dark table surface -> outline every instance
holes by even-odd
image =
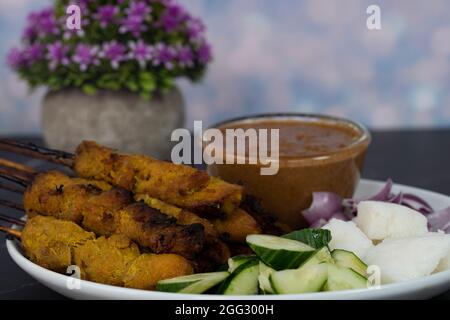
[[[439,130],[409,130],[395,131],[373,132],[373,142],[368,152],[363,176],[369,179],[386,180],[389,176],[396,182],[431,190],[450,195],[450,129],[443,129]],[[63,299],[65,298],[41,285],[16,266],[7,253],[4,241],[0,241],[0,299]],[[0,152],[0,157],[7,157],[13,160],[25,162],[31,160],[21,157],[14,156]],[[15,201],[21,201],[17,196],[0,191],[0,198],[8,198]],[[33,159],[29,164],[38,168],[44,168],[44,163]],[[40,139],[36,137],[21,137],[22,140],[40,143]],[[450,291],[436,298],[450,300]],[[2,212],[18,216],[17,213],[2,208]]]

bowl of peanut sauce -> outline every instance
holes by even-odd
[[[371,136],[368,130],[360,124],[346,119],[324,115],[312,114],[285,113],[281,114],[264,114],[233,119],[216,124],[211,127],[223,131],[225,139],[232,139],[224,133],[230,130],[243,129],[243,133],[248,129],[254,129],[258,132],[266,128],[267,136],[257,136],[267,140],[268,154],[275,150],[277,154],[277,173],[263,176],[261,169],[268,166],[267,162],[250,157],[258,156],[258,152],[251,152],[261,149],[261,145],[249,139],[245,145],[245,160],[242,153],[238,153],[238,147],[230,148],[224,148],[224,155],[231,159],[240,157],[239,161],[209,164],[207,168],[209,174],[219,177],[229,182],[240,184],[245,188],[246,193],[259,199],[264,210],[275,215],[278,219],[293,228],[299,228],[308,226],[301,212],[310,206],[313,192],[333,192],[345,198],[352,197],[360,178],[367,149],[371,141]],[[278,128],[277,148],[271,137],[270,132]]]

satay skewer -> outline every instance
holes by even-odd
[[[37,216],[29,220],[22,231],[0,225],[0,232],[3,232],[20,240],[24,252],[29,260],[47,269],[63,273],[72,265],[77,265],[80,269],[82,279],[111,285],[122,286],[139,289],[154,289],[157,281],[184,275],[193,274],[193,269],[191,263],[183,257],[173,254],[152,254],[142,253],[137,245],[124,235],[113,235],[109,237],[96,237],[93,233],[88,232],[72,222],[58,220],[52,217]]]
[[[7,207],[20,211],[25,211],[25,209],[23,205],[6,200],[2,199],[0,199],[0,205],[3,206]]]
[[[0,139],[0,148],[3,150],[22,155],[40,159],[64,166],[73,167],[74,163],[74,159],[75,155],[73,154],[62,151],[49,149],[44,147],[40,147],[32,143],[23,143],[6,139]]]
[[[7,184],[0,182],[0,189],[9,191],[9,192],[21,194],[25,191],[24,190],[20,188],[10,184]]]
[[[30,184],[31,180],[31,179],[16,175],[11,169],[7,169],[0,167],[0,178],[2,178],[9,181],[21,186],[25,188]]]
[[[228,183],[216,177],[211,177],[204,171],[198,170],[192,167],[159,160],[145,155],[124,154],[117,151],[97,144],[91,141],[83,141],[78,147],[75,154],[39,147],[33,144],[27,144],[4,139],[0,139],[0,149],[45,160],[72,168],[80,177],[90,179],[103,180],[117,186],[128,190],[136,194],[146,195],[205,216],[223,217],[237,209],[243,199],[243,188],[238,185]]]
[[[182,224],[186,224],[199,223],[203,225],[207,236],[216,237],[220,235],[221,238],[229,242],[245,243],[245,239],[248,234],[252,234],[261,233],[260,223],[257,219],[264,221],[265,217],[258,212],[256,218],[244,210],[238,208],[226,217],[222,218],[210,218],[208,219],[200,217],[195,213],[185,210],[148,196],[140,195],[135,195],[134,201],[144,201],[147,205],[160,211],[176,219]],[[16,168],[7,167],[3,172],[12,176],[24,183],[34,178],[28,173],[34,170],[30,168],[24,173]],[[2,173],[2,167],[0,165],[0,178]],[[0,162],[1,165],[1,157]]]
[[[18,230],[10,228],[4,226],[0,226],[0,232],[3,232],[9,235],[16,237],[18,239],[20,239],[22,235],[22,232]]]
[[[25,173],[35,174],[36,172],[37,171],[25,165],[23,165],[19,163],[2,158],[0,158],[0,166],[2,166],[12,168],[21,171]]]
[[[0,139],[0,149],[28,155],[71,167],[81,176],[86,178],[103,180],[131,191],[139,198],[144,199],[155,198],[180,208],[184,208],[213,222],[219,232],[234,241],[240,242],[245,241],[245,233],[259,233],[262,225],[263,231],[277,234],[289,231],[287,227],[276,222],[271,215],[259,210],[241,210],[240,206],[247,208],[248,196],[242,204],[241,201],[243,188],[225,182],[216,178],[210,177],[204,172],[185,166],[180,166],[143,156],[121,154],[114,150],[103,147],[93,142],[84,142],[79,145],[76,155],[40,147],[34,145]],[[224,218],[223,212],[227,212]],[[154,181],[158,181],[155,185]]]
[[[205,237],[203,227],[198,224],[179,225],[174,219],[155,209],[149,207],[142,203],[134,202],[131,194],[125,190],[106,188],[100,190],[99,186],[109,185],[102,182],[92,182],[71,178],[59,172],[53,172],[41,174],[25,172],[16,168],[0,167],[0,176],[17,181],[23,185],[28,185],[27,189],[24,194],[24,207],[1,200],[6,205],[19,210],[23,210],[32,215],[40,214],[45,215],[50,215],[63,220],[69,220],[88,228],[100,235],[107,235],[115,233],[122,233],[156,253],[170,252],[180,254],[190,259],[195,258],[203,249],[205,245]],[[48,205],[41,201],[41,196],[47,197],[52,202]],[[77,201],[78,205],[73,206],[73,201]],[[96,200],[103,201],[99,205]],[[63,195],[68,193],[68,198]]]
[[[181,255],[196,262],[199,270],[211,270],[225,262],[229,256],[228,247],[220,240],[219,235],[210,222],[203,220],[191,213],[183,212],[159,203],[156,207],[148,206],[142,202],[136,202],[128,191],[110,187],[107,183],[69,177],[56,171],[38,174],[33,179],[28,175],[24,176],[18,169],[0,167],[3,176],[19,180],[20,183],[30,183],[24,195],[25,210],[33,216],[37,214],[48,215],[64,220],[72,221],[100,235],[109,235],[115,233],[125,234],[136,242],[156,253],[173,252]],[[69,206],[63,205],[66,200],[70,201]],[[17,207],[10,203],[8,207]]]

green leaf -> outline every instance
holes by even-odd
[[[331,240],[332,236],[330,231],[325,229],[304,229],[292,232],[281,237],[289,239],[296,240],[306,244],[316,249],[319,249],[328,245]]]
[[[95,86],[90,84],[86,84],[82,86],[82,88],[83,92],[87,94],[88,95],[92,95],[96,94],[97,90]]]
[[[98,79],[97,83],[98,87],[105,89],[115,90],[119,90],[121,88],[121,84],[117,81],[117,74],[112,73],[110,74],[105,74]]]
[[[130,79],[125,83],[128,89],[134,92],[138,91],[139,90],[139,86],[137,82],[133,79]]]
[[[157,85],[156,80],[153,74],[149,72],[143,71],[142,70],[139,74],[139,78],[140,86],[144,91],[146,91],[150,92],[155,90]]]
[[[152,95],[150,92],[146,92],[142,91],[140,93],[141,98],[143,98],[143,99],[148,101],[149,100],[151,99]]]

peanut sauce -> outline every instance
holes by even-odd
[[[343,197],[352,197],[360,177],[366,150],[370,142],[370,135],[362,126],[350,121],[324,116],[295,115],[282,117],[268,115],[264,116],[233,121],[218,126],[219,130],[232,129],[279,129],[279,169],[277,175],[265,176],[260,174],[261,164],[213,164],[208,166],[209,173],[232,183],[243,184],[246,193],[260,199],[265,210],[275,215],[283,222],[295,229],[308,226],[302,216],[302,211],[310,206],[313,192],[326,191],[334,192]]]
[[[279,129],[279,154],[281,158],[307,158],[328,155],[336,152],[350,145],[358,139],[361,134],[355,129],[348,125],[337,123],[309,121],[302,122],[289,120],[274,120],[270,121],[257,121],[250,123],[245,123],[235,124],[221,128],[223,130],[240,128],[245,130],[250,128],[255,129]]]

